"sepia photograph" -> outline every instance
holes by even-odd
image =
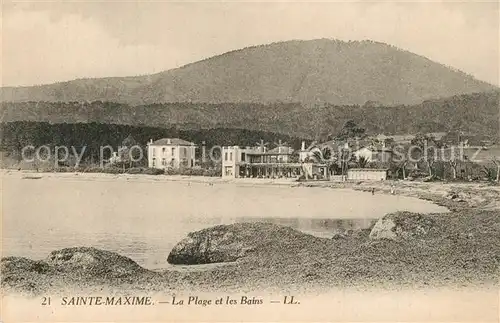
[[[499,322],[500,309],[500,1],[248,1],[4,0],[1,7],[0,124],[1,285],[0,322]]]

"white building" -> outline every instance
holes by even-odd
[[[240,168],[240,164],[246,162],[249,157],[247,155],[253,153],[254,149],[249,147],[243,148],[236,146],[229,146],[227,147],[222,147],[222,177],[236,178],[239,177]]]
[[[222,178],[297,178],[302,175],[306,176],[309,178],[314,178],[319,176],[323,178],[328,176],[326,166],[321,164],[299,162],[298,158],[293,158],[293,149],[286,146],[279,146],[268,151],[266,147],[248,147],[230,146],[222,148]]]
[[[384,146],[386,145],[382,145],[379,147],[372,145],[365,147],[361,148],[353,153],[353,154],[358,162],[362,157],[368,162],[376,162],[387,163],[391,161],[393,156],[393,150]]]
[[[196,147],[194,143],[178,138],[164,138],[154,141],[150,140],[148,144],[148,167],[153,168],[170,168],[193,167],[195,166],[195,151]]]
[[[306,149],[304,140],[303,142],[302,140],[301,147],[301,148],[298,153],[299,155],[299,161],[301,162],[305,162],[308,158],[309,157],[313,155],[313,151],[312,153],[311,149]]]
[[[380,181],[385,180],[387,179],[388,171],[387,169],[373,169],[363,168],[361,169],[349,169],[347,173],[347,179],[353,181],[357,180],[364,181]]]

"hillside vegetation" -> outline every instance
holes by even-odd
[[[443,99],[429,100],[417,105],[392,107],[359,105],[341,106],[328,104],[308,105],[297,103],[277,103],[273,104],[233,103],[211,104],[181,103],[156,104],[133,107],[129,105],[109,102],[95,102],[82,104],[77,102],[63,103],[42,102],[4,103],[1,107],[1,122],[26,121],[57,123],[88,123],[92,122],[168,128],[176,127],[182,130],[190,130],[225,128],[232,128],[271,132],[313,139],[338,133],[346,121],[352,120],[371,134],[383,133],[394,134],[403,133],[434,132],[458,130],[470,133],[498,138],[499,134],[499,121],[500,91],[455,96]]]
[[[0,123],[0,150],[15,158],[20,158],[23,147],[31,146],[38,147],[45,145],[54,148],[55,146],[74,147],[78,153],[82,152],[83,161],[98,160],[100,153],[100,147],[111,146],[115,152],[126,141],[131,141],[140,146],[145,147],[148,141],[166,137],[179,137],[193,142],[200,146],[205,142],[207,155],[209,148],[218,145],[254,145],[262,139],[270,145],[274,145],[280,140],[294,146],[300,146],[299,138],[269,132],[222,128],[214,129],[182,130],[174,128],[166,128],[109,124],[93,123],[69,123],[51,124],[44,122],[36,122],[20,121],[20,122]],[[105,157],[109,158],[110,150],[104,150]],[[197,149],[197,155],[201,155],[201,149]]]
[[[428,99],[446,97],[459,94],[488,91],[496,88],[466,74],[407,51],[382,43],[370,41],[347,42],[325,39],[304,41],[288,41],[240,49],[174,69],[147,76],[85,79],[40,86],[8,88],[1,89],[2,101],[100,101],[109,101],[137,105],[173,102],[197,102],[212,103],[235,102],[270,103],[280,102],[327,103],[339,105],[372,103],[389,105],[404,104],[416,104]]]

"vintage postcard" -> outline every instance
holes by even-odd
[[[121,1],[85,1],[3,0],[2,5],[0,114],[1,288],[0,322],[498,322],[500,318],[500,85],[499,77],[500,5],[497,1]]]

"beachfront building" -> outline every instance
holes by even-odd
[[[292,148],[285,146],[279,146],[270,150],[263,146],[257,147],[250,147],[228,146],[222,148],[222,178],[297,178],[302,175],[308,178],[328,177],[326,165],[300,162],[293,154],[294,152]]]
[[[353,154],[358,161],[363,158],[370,163],[374,162],[379,163],[387,163],[391,161],[393,157],[393,150],[385,146],[385,144],[380,145],[370,145],[356,150]]]
[[[189,168],[195,166],[195,144],[185,140],[177,138],[163,138],[155,141],[151,140],[148,144],[148,167],[153,168],[165,169],[166,168]]]
[[[301,145],[301,149],[298,151],[299,161],[300,162],[305,162],[309,157],[313,156],[314,152],[310,149],[306,149],[305,142],[306,141],[302,141]]]
[[[403,144],[410,144],[413,139],[417,136],[414,134],[401,134],[395,135],[379,134],[374,136],[369,136],[368,138],[379,143],[382,143],[390,141],[400,145]],[[441,141],[450,134],[443,132],[430,132],[425,134],[426,136],[431,137],[436,141]]]
[[[386,169],[380,169],[358,168],[352,168],[347,171],[347,179],[350,180],[357,181],[355,180],[364,181],[377,181],[386,180],[388,175],[388,170]]]

